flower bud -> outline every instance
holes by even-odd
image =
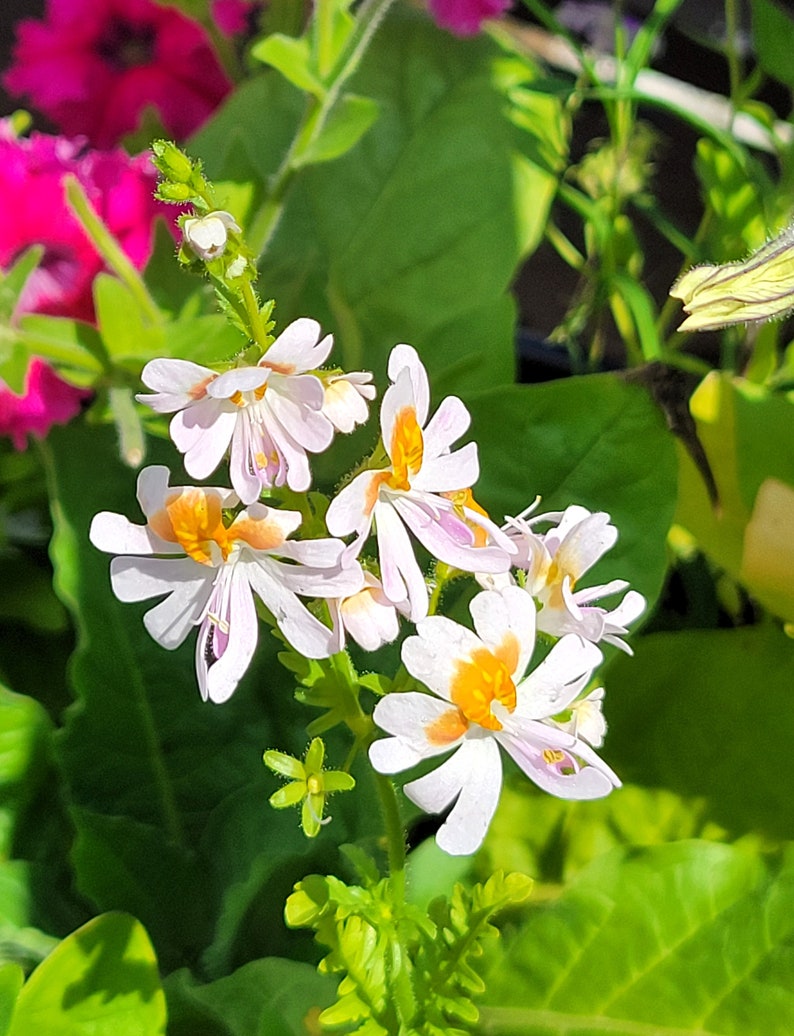
[[[179,203],[188,201],[194,197],[194,192],[188,184],[165,182],[159,185],[155,193],[155,197],[162,201]]]
[[[219,209],[202,217],[191,217],[184,220],[182,227],[185,244],[192,250],[197,257],[206,262],[213,260],[222,255],[226,248],[229,230],[239,233],[240,228],[230,213]]]
[[[160,140],[153,142],[152,147],[154,154],[154,163],[156,167],[165,178],[178,184],[188,184],[191,180],[193,173],[193,163],[173,142]]]

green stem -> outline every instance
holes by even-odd
[[[65,177],[65,190],[67,202],[99,253],[116,275],[125,285],[135,299],[141,311],[153,325],[160,324],[162,320],[161,312],[149,293],[138,271],[131,262],[109,230],[91,205],[82,187],[76,178],[70,174]]]
[[[404,830],[395,788],[390,778],[373,770],[383,819],[388,853],[389,871],[396,902],[402,902],[405,894],[405,881],[406,847]]]
[[[249,331],[252,339],[265,351],[268,346],[268,337],[261,316],[258,303],[250,281],[245,280],[242,285],[241,292],[246,314],[248,319]]]
[[[325,96],[320,100],[309,98],[301,120],[285,156],[271,183],[268,197],[251,222],[249,241],[254,253],[261,257],[265,252],[277,228],[283,213],[286,194],[300,166],[298,159],[317,139],[341,93],[343,87],[356,70],[367,48],[393,0],[364,0],[359,9],[356,27],[352,35],[352,42],[342,59]]]

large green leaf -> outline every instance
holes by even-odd
[[[619,1036],[787,1036],[794,1028],[794,991],[790,982],[794,957],[794,861],[790,851],[780,863],[766,868],[759,858],[736,847],[696,841],[608,854],[588,868],[557,902],[534,908],[487,978],[487,1000],[492,1007],[483,1009],[480,1031],[485,1036]]]
[[[475,494],[498,522],[505,515],[514,515],[529,505],[537,494],[542,495],[541,511],[561,509],[573,503],[610,513],[619,531],[618,543],[588,576],[587,583],[624,577],[653,603],[660,591],[666,565],[666,536],[672,519],[676,490],[676,461],[673,438],[665,427],[664,419],[645,390],[608,374],[566,379],[536,386],[515,386],[484,393],[467,399],[472,415],[472,433],[479,445],[481,475]]]
[[[166,983],[169,1015],[169,1036],[260,1036],[302,1036],[314,1030],[316,1015],[335,1000],[335,981],[319,975],[312,965],[276,958],[255,960],[226,977],[205,985],[196,984],[186,971],[175,972]]]
[[[533,72],[487,37],[461,41],[433,27],[428,21],[397,12],[379,30],[349,87],[379,105],[380,117],[351,151],[336,161],[299,172],[287,195],[285,213],[263,261],[263,293],[276,297],[280,322],[299,315],[313,315],[338,336],[341,361],[349,369],[365,366],[383,372],[388,351],[399,340],[417,345],[433,375],[457,366],[456,383],[473,387],[512,381],[514,366],[514,308],[507,292],[520,258],[540,241],[555,184],[555,175],[539,157],[551,137],[546,124],[559,119],[559,105],[552,99],[537,109],[535,120],[511,121],[511,96]],[[263,87],[255,114],[250,110],[255,97],[228,106],[198,139],[210,174],[224,180],[223,143],[235,129],[260,164],[263,179],[274,170],[273,153],[283,134],[287,106],[294,112],[296,92],[281,85]],[[276,132],[271,149],[270,125]]]
[[[34,797],[48,770],[51,747],[51,724],[42,706],[32,698],[13,693],[0,685],[0,858],[7,858],[12,852],[17,825]]]
[[[121,914],[107,914],[94,919],[61,942],[34,972],[19,994],[8,1036],[30,1036],[34,1032],[50,1036],[157,1036],[165,1033],[166,1013],[154,952],[145,930],[134,918]]]
[[[772,625],[724,630],[682,631],[654,634],[634,642],[635,658],[617,660],[608,673],[606,711],[610,726],[607,743],[609,761],[626,780],[666,788],[683,795],[708,797],[710,817],[734,833],[755,830],[786,839],[794,836],[794,802],[789,790],[794,783],[794,759],[790,750],[794,734],[794,711],[791,706],[791,690],[794,685],[794,643]]]

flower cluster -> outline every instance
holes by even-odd
[[[430,813],[454,807],[437,835],[440,846],[452,854],[472,853],[481,842],[499,798],[502,748],[539,787],[566,799],[608,795],[619,779],[594,751],[603,741],[602,688],[589,686],[604,642],[628,650],[621,638],[645,606],[642,596],[630,590],[612,611],[592,603],[627,590],[624,580],[583,589],[579,580],[618,538],[608,515],[578,507],[528,518],[527,512],[496,525],[471,494],[480,466],[476,443],[454,447],[470,426],[469,413],[460,398],[446,397],[431,416],[428,374],[412,346],[397,344],[388,359],[389,386],[380,407],[380,440],[371,456],[330,502],[325,519],[330,538],[301,538],[302,514],[278,507],[282,490],[302,494],[312,485],[310,456],[328,448],[336,432],[364,423],[375,391],[370,373],[322,369],[334,344],[315,321],[304,317],[290,324],[254,364],[244,354],[237,365],[221,371],[176,358],[148,362],[141,377],[150,391],[137,399],[170,419],[170,433],[192,478],[205,479],[227,459],[232,488],[171,486],[166,468],[150,467],[140,474],[138,495],[147,525],[134,525],[122,515],[103,513],[95,517],[90,536],[96,547],[118,555],[110,565],[113,590],[125,602],[165,596],[143,619],[150,634],[166,648],[175,648],[198,626],[195,662],[201,696],[217,703],[227,699],[248,667],[257,645],[256,596],[292,647],[308,658],[323,658],[341,650],[347,634],[369,651],[397,638],[402,618],[415,623],[417,632],[402,643],[402,662],[424,688],[387,694],[374,709],[374,722],[390,736],[373,742],[369,755],[376,770],[391,774],[446,754],[441,766],[404,786],[408,797]],[[470,602],[475,631],[431,612],[428,580],[417,544],[443,572],[467,571],[486,588]],[[285,795],[313,806],[304,820],[316,834],[321,821],[318,785],[293,766],[296,783]],[[530,669],[538,632],[555,641],[539,665]],[[326,603],[306,607],[301,597]]]

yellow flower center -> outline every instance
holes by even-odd
[[[467,659],[458,661],[451,684],[450,697],[465,719],[490,730],[502,730],[502,724],[492,711],[493,702],[498,702],[511,713],[516,707],[516,688],[511,676],[518,658],[518,646],[514,636],[509,633],[503,643],[495,652],[483,647],[475,649]]]
[[[553,559],[546,574],[546,603],[550,608],[561,609],[565,607],[562,591],[564,579],[568,576],[570,592],[574,592],[575,584],[575,577]]]
[[[279,525],[267,518],[253,519],[244,512],[236,517],[228,527],[225,523],[220,499],[198,487],[187,487],[167,498],[164,508],[149,519],[149,526],[161,539],[179,544],[188,556],[201,564],[213,565],[218,552],[213,550],[213,543],[218,548],[224,562],[228,559],[236,543],[243,541],[254,549],[265,550],[280,546],[285,540]]]
[[[471,488],[447,492],[441,495],[453,502],[455,514],[472,529],[474,536],[474,544],[477,548],[486,546],[488,537],[486,530],[470,521],[464,513],[464,508],[474,511],[486,518],[490,517],[487,511],[474,499]]]
[[[387,482],[392,489],[407,490],[411,489],[411,479],[420,471],[423,459],[423,433],[417,421],[414,407],[405,407],[398,413],[393,431],[391,446],[392,472],[388,477]]]

